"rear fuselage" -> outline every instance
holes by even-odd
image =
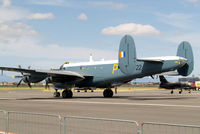
[[[77,87],[97,87],[101,88],[112,87],[116,85],[120,85],[124,83],[128,82],[136,78],[141,78],[145,76],[148,76],[164,72],[175,70],[180,67],[179,62],[179,57],[175,56],[174,56],[167,60],[163,61],[162,63],[160,62],[151,62],[137,61],[136,64],[136,68],[131,71],[133,72],[129,74],[125,74],[121,71],[117,60],[113,61],[107,61],[91,62],[75,64],[64,64],[62,68],[62,70],[72,71],[80,73],[84,75],[86,75],[84,80],[74,83],[76,88]],[[67,84],[68,83],[64,84],[67,85]]]

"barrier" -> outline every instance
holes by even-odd
[[[18,134],[61,134],[61,118],[59,115],[55,115],[38,113],[19,112],[7,112],[8,122],[8,127],[7,132],[10,132]]]
[[[7,124],[6,116],[6,112],[2,110],[0,110],[0,133],[3,132],[5,132],[7,128],[6,126]]]
[[[200,134],[200,126],[191,125],[175,124],[165,123],[145,122],[139,125],[137,121],[131,120],[110,119],[102,118],[83,117],[77,116],[65,116],[62,123],[61,115],[45,114],[40,113],[18,112],[7,112],[0,109],[0,134],[62,134],[63,130],[65,134]]]
[[[139,128],[139,124],[135,121],[129,120],[109,119],[101,118],[83,117],[75,116],[66,116],[68,117],[64,117],[64,134],[139,134],[140,132]]]
[[[163,123],[147,122],[145,122],[141,124],[141,134],[200,134],[200,126],[190,125],[177,124]]]

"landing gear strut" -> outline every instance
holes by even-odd
[[[73,94],[73,92],[71,90],[67,89],[65,89],[62,93],[62,97],[65,98],[72,98]]]
[[[60,92],[59,92],[56,90],[53,94],[54,97],[60,97]]]
[[[103,95],[105,98],[111,98],[113,95],[113,91],[109,88],[108,88],[104,90]]]

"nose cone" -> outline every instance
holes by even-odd
[[[182,57],[180,57],[179,60],[179,66],[182,67],[187,63],[187,59]]]

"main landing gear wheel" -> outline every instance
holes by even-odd
[[[105,98],[111,98],[113,95],[113,91],[112,90],[108,88],[109,89],[106,89],[104,90],[103,95]]]
[[[171,93],[172,94],[175,92],[172,90]]]
[[[56,97],[60,97],[60,92],[57,92],[57,91],[53,93],[53,96]]]
[[[183,93],[182,92],[182,91],[183,90],[179,91],[179,94]]]
[[[70,90],[64,90],[62,93],[62,97],[65,98],[72,98],[73,94],[74,93]]]

